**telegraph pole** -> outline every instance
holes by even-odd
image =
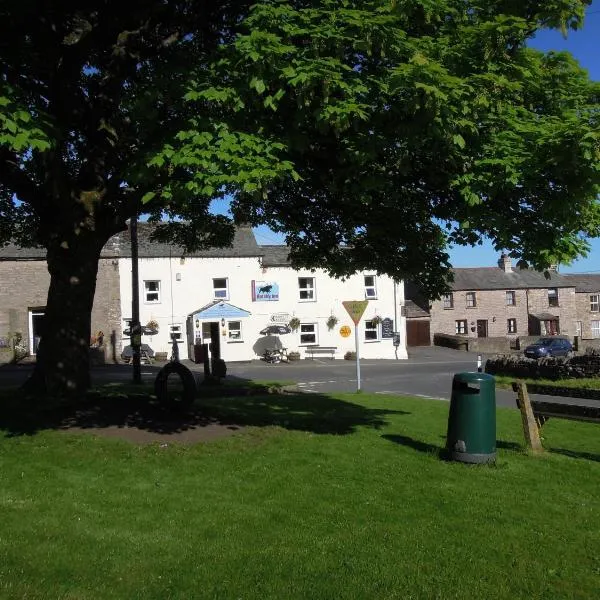
[[[138,259],[137,215],[131,217],[130,222],[131,255],[132,257],[132,319],[130,329],[132,352],[133,382],[137,384],[141,383],[141,362],[140,358],[141,342],[141,330],[139,316],[139,282]]]

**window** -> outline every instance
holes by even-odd
[[[182,341],[182,325],[180,324],[171,324],[170,327],[170,341],[177,340],[178,342]]]
[[[312,301],[316,300],[315,287],[315,279],[311,277],[302,277],[298,279],[299,291],[299,297],[300,301]]]
[[[227,325],[228,329],[228,341],[242,341],[242,332],[241,321],[228,321]]]
[[[516,295],[515,291],[506,291],[506,305],[509,306],[515,306],[516,304]]]
[[[551,307],[558,307],[559,305],[558,290],[557,288],[549,288],[548,291],[548,305]]]
[[[144,294],[145,292],[144,301],[146,303],[160,303],[160,281],[156,280],[145,280],[144,283]]]
[[[455,323],[455,333],[458,335],[462,335],[467,334],[467,320],[456,320]]]
[[[576,321],[575,324],[575,335],[576,335],[581,337],[582,335],[583,326],[582,321]]]
[[[510,335],[511,334],[517,333],[517,322],[515,318],[511,318],[507,320],[507,331]]]
[[[475,307],[477,306],[476,297],[476,292],[467,292],[466,295],[466,306],[469,308]]]
[[[367,320],[365,323],[365,341],[379,341],[379,328],[378,324]]]
[[[592,295],[590,295],[590,311],[593,312],[598,312],[599,310],[599,305],[600,295],[596,294]]]
[[[214,278],[213,281],[214,299],[229,299],[228,286],[228,278]]]
[[[443,308],[446,309],[453,309],[454,305],[453,299],[453,295],[454,294],[450,293],[442,296]]]
[[[600,320],[592,320],[591,323],[591,327],[592,337],[595,338],[599,338],[600,336]]]
[[[317,325],[314,323],[300,323],[300,345],[316,344],[318,340],[317,335]]]
[[[364,275],[365,297],[368,299],[377,299],[376,280],[376,275]]]

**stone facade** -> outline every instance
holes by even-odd
[[[40,256],[12,258],[4,256],[0,260],[0,338],[7,340],[10,334],[20,332],[30,353],[34,351],[31,312],[43,312],[46,303],[50,279],[45,259]],[[99,263],[96,291],[91,321],[91,330],[94,334],[101,329],[105,334],[105,345],[107,353],[110,354],[110,335],[114,331],[118,340],[121,336],[121,308],[119,283],[119,265],[117,260],[110,258],[102,258]]]
[[[458,334],[462,332],[457,330],[457,321],[466,321],[467,325],[465,335],[469,337],[478,337],[477,321],[484,321],[487,329],[487,337],[503,337],[516,338],[520,334],[526,334],[528,330],[528,319],[527,290],[469,290],[469,292],[475,293],[476,307],[467,306],[467,290],[460,290],[452,292],[453,308],[444,308],[444,300],[435,300],[431,306],[431,331],[452,334]],[[515,305],[507,305],[507,291],[515,291]],[[516,331],[510,332],[508,328],[508,319],[514,319],[516,324]]]

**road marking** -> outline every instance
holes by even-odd
[[[448,401],[447,397],[445,398],[416,393],[403,391],[376,391],[375,394],[401,395],[411,396],[420,398],[437,400]]]

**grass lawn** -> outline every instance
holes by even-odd
[[[499,458],[496,466],[470,466],[442,461],[438,456],[445,440],[448,403],[381,395],[327,395],[271,395],[209,400],[208,413],[226,418],[233,415],[249,427],[233,437],[191,447],[172,443],[140,446],[99,436],[44,430],[26,436],[6,428],[0,439],[0,598],[138,599],[289,599],[517,599],[599,598],[600,589],[600,428],[591,424],[554,420],[543,427],[548,452],[540,458],[524,454],[519,412],[498,409]]]
[[[511,389],[512,382],[518,380],[533,384],[575,388],[580,389],[600,389],[600,378],[565,379],[553,380],[548,379],[524,378],[518,378],[514,376],[494,375],[497,387],[505,389]]]

